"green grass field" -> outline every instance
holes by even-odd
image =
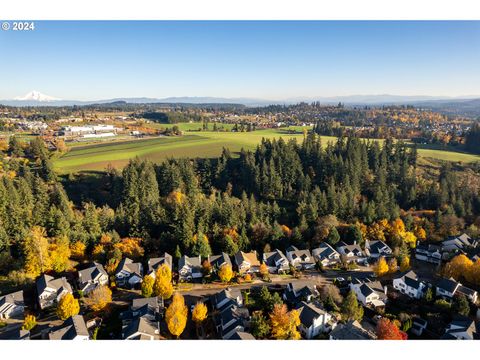
[[[127,164],[130,159],[136,156],[158,162],[170,157],[207,157],[211,158],[219,156],[223,148],[229,148],[232,153],[239,152],[242,148],[249,149],[254,149],[262,138],[282,138],[286,140],[294,138],[301,142],[303,138],[302,128],[295,129],[298,133],[292,134],[284,129],[277,129],[259,130],[252,132],[237,133],[233,132],[189,131],[187,130],[198,129],[198,124],[182,124],[181,128],[185,131],[185,135],[178,137],[165,137],[135,140],[80,145],[76,144],[69,152],[54,161],[55,168],[61,173],[77,172],[87,170],[104,170],[109,164],[120,169]],[[452,151],[427,148],[420,148],[418,151],[420,156],[442,160],[467,162],[480,161],[480,156]],[[323,145],[337,139],[334,137],[322,136]]]

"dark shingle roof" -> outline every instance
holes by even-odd
[[[52,329],[52,330],[49,334],[49,340],[69,340],[73,339],[78,336],[89,336],[89,335],[83,316],[79,315],[74,315],[68,319],[60,326]]]
[[[303,325],[308,328],[313,324],[314,320],[318,318],[318,317],[326,314],[325,310],[311,303],[307,303],[303,301],[297,309],[299,312],[300,316],[300,320]]]

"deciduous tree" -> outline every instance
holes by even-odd
[[[192,320],[196,323],[198,324],[203,322],[207,317],[207,311],[208,313],[207,306],[202,302],[198,302],[195,306],[192,312]]]
[[[297,328],[300,324],[299,314],[297,310],[293,310],[289,312],[285,304],[276,304],[273,309],[272,313],[270,315],[270,323],[272,335],[273,339],[289,339],[296,340],[300,339],[300,334]]]
[[[384,257],[380,257],[374,266],[374,271],[377,276],[380,277],[388,273],[389,269],[389,267]]]
[[[152,276],[148,275],[147,275],[145,276],[144,276],[141,287],[142,295],[143,297],[148,298],[152,296],[153,292],[153,288],[155,280],[154,280]]]
[[[218,275],[220,279],[223,283],[229,283],[233,276],[233,273],[231,265],[225,264],[223,264],[218,271]]]
[[[85,303],[94,311],[100,311],[106,308],[108,304],[112,302],[112,292],[108,286],[99,286],[92,291],[85,300]]]
[[[175,293],[171,303],[167,309],[165,315],[165,319],[170,333],[178,338],[183,332],[185,328],[187,321],[188,310],[185,304],[183,296],[179,293]]]
[[[63,296],[62,297],[59,302],[57,308],[57,315],[61,320],[65,320],[69,318],[74,315],[78,315],[80,308],[78,300],[74,298],[72,294],[68,293]]]
[[[399,329],[393,322],[386,318],[382,318],[377,322],[376,332],[378,339],[383,340],[407,340],[407,334]]]
[[[35,327],[37,323],[36,318],[34,315],[29,315],[31,314],[27,315],[26,314],[22,328],[24,330],[31,330]]]
[[[25,268],[26,273],[33,277],[35,277],[46,271],[51,269],[51,261],[49,251],[49,245],[45,230],[44,228],[38,226],[34,226],[27,237],[24,242]]]

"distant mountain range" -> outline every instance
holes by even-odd
[[[24,96],[6,100],[0,100],[0,104],[11,106],[64,106],[100,104],[105,104],[117,102],[123,102],[135,104],[158,103],[163,103],[214,104],[241,104],[247,106],[264,106],[276,104],[283,104],[288,105],[303,102],[311,102],[318,101],[324,104],[336,104],[340,102],[350,106],[408,104],[416,106],[444,112],[450,114],[459,114],[469,116],[480,116],[480,96],[467,96],[460,98],[433,96],[405,96],[384,94],[378,95],[360,95],[325,97],[302,97],[274,100],[241,97],[237,98],[209,97],[178,97],[156,98],[141,97],[135,98],[117,98],[91,101],[63,100],[52,96],[46,95],[34,90]]]

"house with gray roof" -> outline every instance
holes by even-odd
[[[315,266],[315,262],[313,257],[308,249],[303,249],[301,250],[294,246],[291,246],[286,249],[286,255],[289,261],[292,266],[298,269],[313,269]]]
[[[365,251],[367,255],[368,256],[374,259],[376,259],[383,256],[383,257],[387,257],[391,255],[392,254],[392,250],[387,244],[380,240],[371,241],[367,240],[365,243]]]
[[[359,322],[356,320],[354,321],[350,321],[344,324],[339,324],[331,331],[330,336],[330,340],[374,340],[378,338],[375,333],[365,327]]]
[[[237,331],[233,333],[233,335],[228,339],[231,340],[256,340],[254,336],[251,334],[247,332],[241,331]]]
[[[240,289],[236,288],[227,288],[214,294],[210,297],[213,308],[217,310],[221,310],[226,307],[229,303],[233,303],[237,306],[243,306],[243,297]]]
[[[354,279],[349,285],[350,289],[354,291],[356,295],[358,300],[365,306],[382,307],[386,305],[387,297],[386,293],[387,289],[378,281],[374,281]]]
[[[179,259],[178,267],[179,279],[182,281],[189,281],[195,279],[202,278],[203,276],[201,258],[200,256],[196,257],[189,257],[185,255]]]
[[[24,300],[23,294],[23,290],[1,296],[0,297],[0,319],[19,318],[23,317],[25,305]]]
[[[232,265],[229,255],[223,252],[219,255],[209,255],[208,257],[208,261],[212,267],[213,270],[216,271],[223,265],[227,265],[231,267]]]
[[[136,317],[122,327],[122,339],[127,340],[155,340],[159,339],[160,330],[159,329],[159,321],[154,321],[144,316],[140,316]]]
[[[347,262],[362,262],[366,260],[366,256],[364,252],[360,246],[356,244],[349,245],[344,242],[339,242],[336,248],[336,249],[340,255],[344,257]]]
[[[423,297],[428,287],[426,283],[419,280],[418,276],[414,271],[410,270],[401,274],[397,276],[393,279],[393,287],[397,290],[406,295],[412,298],[419,299]]]
[[[436,290],[436,295],[445,299],[452,299],[456,294],[462,294],[466,296],[472,303],[476,303],[478,299],[478,293],[474,290],[467,287],[463,285],[459,282],[452,278],[446,279],[448,278],[443,278],[437,283]]]
[[[309,302],[318,297],[319,293],[314,282],[307,280],[301,280],[288,283],[283,295],[283,299],[291,303],[297,303],[301,301]]]
[[[257,252],[253,251],[248,253],[242,251],[238,251],[234,256],[235,260],[239,273],[243,274],[244,273],[252,273],[259,272],[260,263],[258,259]]]
[[[117,267],[115,274],[116,281],[117,285],[125,287],[130,287],[130,288],[134,287],[138,285],[142,282],[143,274],[143,265],[139,262],[134,262],[128,258],[124,258]]]
[[[320,262],[324,266],[330,266],[340,262],[340,253],[335,250],[330,244],[324,242],[319,245],[319,247],[312,250],[312,256],[314,257],[315,261]]]
[[[95,262],[92,266],[78,272],[78,276],[79,290],[83,292],[84,295],[88,294],[93,291],[96,287],[108,285],[109,279],[108,275],[103,266],[103,265]]]
[[[169,268],[171,272],[173,269],[173,259],[171,255],[166,252],[165,252],[163,256],[162,257],[150,258],[147,263],[147,267],[148,271],[147,274],[152,277],[155,278],[155,274],[157,269],[161,266],[161,265],[166,264]]]
[[[231,301],[222,311],[214,315],[215,323],[216,328],[218,336],[222,339],[229,339],[237,332],[243,332],[245,329],[246,322],[249,321],[250,317],[248,309],[244,307],[240,307]]]
[[[267,265],[269,273],[275,274],[280,273],[284,273],[289,270],[289,262],[287,258],[281,250],[276,249],[275,251],[271,252],[267,252],[263,254],[263,262]]]
[[[41,310],[55,305],[64,295],[68,293],[73,294],[71,286],[65,277],[63,277],[56,279],[49,275],[44,274],[37,279],[36,283],[36,287],[38,300]]]
[[[440,264],[442,260],[441,246],[433,244],[426,244],[422,242],[418,241],[415,250],[415,258],[419,260],[435,264]]]
[[[65,320],[63,324],[59,326],[53,328],[49,331],[48,336],[49,340],[89,340],[89,333],[86,324],[82,315],[75,315]]]
[[[332,315],[316,304],[303,301],[298,305],[297,310],[299,314],[301,325],[300,323],[299,329],[305,339],[311,339],[317,336],[321,333],[326,333],[332,330],[336,326],[336,322]]]
[[[479,339],[480,335],[480,324],[475,322],[475,321],[466,317],[459,317],[455,319],[446,327],[444,335],[442,337],[443,340],[470,340]]]

